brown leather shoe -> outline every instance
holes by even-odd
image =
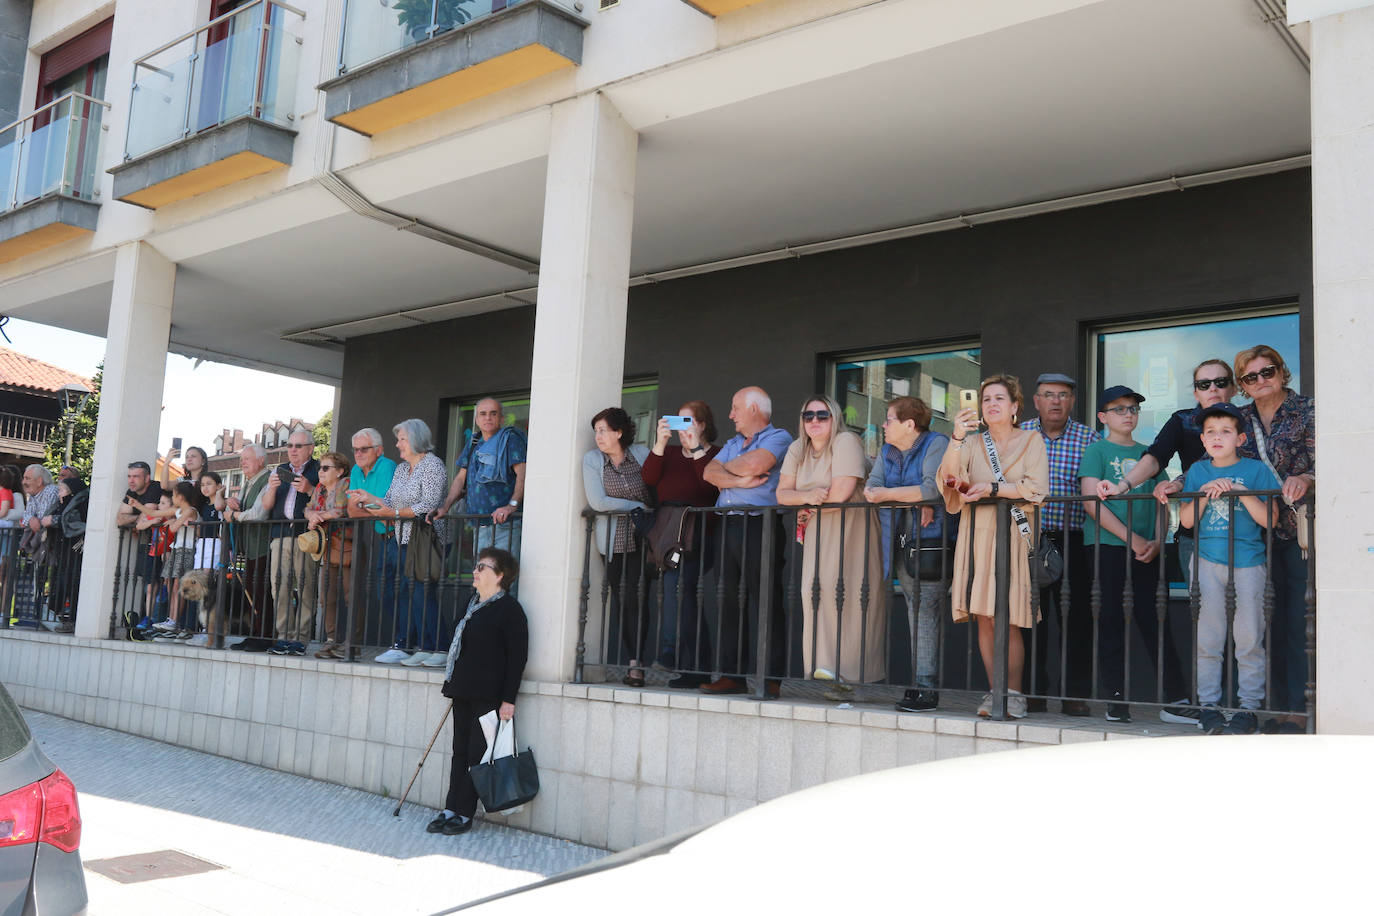
[[[1086,701],[1078,700],[1064,700],[1062,703],[1062,714],[1075,717],[1087,717],[1091,715],[1089,705]]]
[[[765,683],[765,697],[770,700],[779,699],[781,690],[781,681],[777,679],[768,679]]]
[[[703,694],[714,695],[742,694],[747,692],[747,685],[743,680],[723,676],[709,683],[701,685],[699,689]]]

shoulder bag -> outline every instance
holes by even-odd
[[[1309,507],[1306,502],[1296,506],[1288,502],[1287,509],[1295,514],[1296,536],[1303,559],[1307,559],[1309,548]],[[1255,417],[1251,429],[1254,435],[1257,454],[1282,487],[1284,478],[1279,474],[1268,457],[1265,436],[1259,418]]]
[[[689,511],[691,507],[683,505],[663,505],[655,514],[653,524],[646,538],[646,547],[650,561],[661,571],[674,570],[679,567],[685,555],[690,552],[696,529],[696,515]]]
[[[898,550],[908,577],[924,581],[939,581],[952,573],[955,536],[952,526],[957,523],[957,516],[950,515],[940,506],[934,510],[944,517],[932,523],[937,533],[923,534],[919,523],[919,508],[901,511],[911,519],[907,530],[897,536]],[[927,447],[935,440],[935,435],[928,430],[923,436],[923,443],[912,460],[919,465],[923,463]]]
[[[414,580],[425,583],[433,583],[439,581],[443,573],[443,551],[433,526],[417,517],[412,523],[404,567],[404,575]]]
[[[1013,505],[1011,509],[1012,518],[1019,530],[1027,548],[1031,578],[1035,586],[1040,589],[1051,587],[1059,581],[1063,572],[1063,560],[1058,548],[1046,534],[1042,531],[1038,546],[1035,546],[1026,515],[1019,506]],[[1007,483],[1001,469],[996,449],[989,431],[985,430],[982,436],[989,463],[998,482]]]

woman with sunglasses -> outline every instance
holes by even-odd
[[[331,521],[345,517],[347,513],[349,477],[352,463],[340,452],[329,452],[320,459],[319,480],[305,513],[309,530],[323,529],[322,534],[326,539],[326,548],[322,559],[320,576],[323,584],[325,645],[313,654],[316,658],[341,660],[347,657],[337,631],[337,622],[340,610],[347,616],[346,606],[350,600],[350,576],[352,555],[353,527],[346,522],[330,525]],[[362,637],[360,614],[353,627],[352,647],[356,659]]]
[[[1043,436],[1036,431],[1017,428],[1024,401],[1018,378],[1002,373],[983,380],[979,388],[982,417],[1002,471],[1000,479],[993,470],[980,426],[979,413],[970,407],[959,411],[939,472],[938,485],[948,511],[961,513],[952,580],[953,619],[958,623],[972,616],[977,620],[979,648],[989,685],[993,684],[995,631],[994,618],[999,591],[1007,590],[1010,607],[1007,668],[1007,714],[1015,719],[1027,716],[1027,699],[1020,693],[1026,659],[1022,630],[1032,627],[1031,580],[1028,558],[1031,547],[1013,522],[1011,537],[1016,548],[1010,551],[1010,583],[998,583],[994,574],[996,559],[996,506],[988,497],[1015,500],[1018,505],[1038,505],[1049,492],[1049,464]],[[993,696],[986,693],[976,713],[983,717],[991,716]],[[1026,513],[1032,538],[1038,527],[1031,511]]]
[[[444,811],[426,826],[428,832],[454,836],[471,830],[479,798],[469,771],[486,753],[486,741],[478,719],[495,709],[501,721],[511,721],[528,654],[528,622],[520,603],[507,593],[518,575],[519,565],[510,551],[488,546],[480,551],[473,572],[474,593],[455,629],[445,660],[445,678],[440,692],[453,701],[453,737],[451,771]]]
[[[1284,506],[1274,529],[1269,571],[1274,590],[1274,607],[1268,646],[1272,663],[1271,708],[1305,713],[1307,709],[1305,690],[1309,674],[1306,647],[1306,606],[1307,566],[1298,539],[1300,521],[1294,507],[1308,495],[1315,482],[1315,428],[1313,399],[1288,388],[1292,375],[1279,352],[1262,344],[1240,351],[1234,361],[1236,376],[1250,404],[1241,409],[1247,423],[1246,438],[1237,451],[1241,456],[1262,460],[1281,482]],[[1268,732],[1299,733],[1305,730],[1305,716],[1289,716],[1283,721],[1269,719],[1262,728]]]
[[[885,650],[887,581],[883,574],[883,542],[877,513],[863,509],[823,509],[824,505],[863,502],[861,488],[869,469],[860,438],[842,425],[840,408],[832,398],[817,395],[805,401],[800,412],[799,435],[789,448],[782,464],[776,497],[779,504],[800,507],[795,531],[802,546],[803,660],[807,676],[835,682],[825,693],[827,700],[852,700],[854,683],[876,682],[885,679]]]
[[[1229,403],[1236,391],[1230,366],[1223,360],[1213,358],[1203,361],[1193,371],[1193,394],[1196,404],[1174,412],[1136,464],[1119,482],[1100,480],[1096,490],[1098,496],[1105,499],[1127,493],[1146,481],[1153,479],[1177,454],[1184,474],[1197,461],[1207,457],[1201,441],[1201,415],[1204,410],[1220,403]],[[1175,534],[1181,568],[1189,569],[1194,543],[1192,529],[1180,527]],[[1183,479],[1182,473],[1177,480],[1159,482],[1152,493],[1159,502],[1166,505],[1169,497],[1182,491]],[[1196,715],[1189,717],[1186,711],[1171,709],[1161,711],[1161,720],[1188,724],[1197,722]]]

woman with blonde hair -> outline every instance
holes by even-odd
[[[799,436],[788,449],[781,470],[776,499],[780,504],[800,507],[796,529],[802,545],[803,655],[807,675],[836,683],[826,694],[828,699],[845,700],[853,695],[852,683],[876,682],[885,679],[885,650],[887,582],[883,575],[881,530],[877,513],[863,509],[827,509],[826,505],[862,501],[861,486],[869,471],[861,438],[843,426],[840,406],[830,397],[818,395],[807,399],[800,412]]]
[[[994,617],[999,589],[1009,589],[1010,627],[1008,641],[1008,716],[1022,719],[1027,713],[1026,699],[1021,693],[1025,654],[1021,630],[1032,627],[1031,580],[1028,558],[1034,543],[1021,532],[1019,520],[1014,517],[1011,532],[1010,583],[995,581],[996,507],[991,498],[1013,499],[1020,505],[1041,503],[1049,491],[1048,457],[1042,437],[1036,432],[1017,428],[1024,401],[1018,378],[1002,373],[982,380],[979,391],[984,434],[975,432],[980,425],[979,412],[970,407],[958,412],[937,480],[948,511],[961,514],[954,564],[952,599],[954,620],[961,623],[971,615],[977,619],[979,648],[990,686],[994,679]],[[987,693],[978,709],[978,716],[991,716],[993,697]],[[1038,531],[1033,519],[1027,519],[1031,539]],[[994,472],[989,450],[996,456],[1001,473]]]

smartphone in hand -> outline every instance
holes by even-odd
[[[961,389],[960,394],[960,409],[973,409],[977,415],[979,407],[977,389]]]
[[[693,422],[692,418],[687,416],[667,415],[663,417],[669,430],[680,431],[690,429]]]

